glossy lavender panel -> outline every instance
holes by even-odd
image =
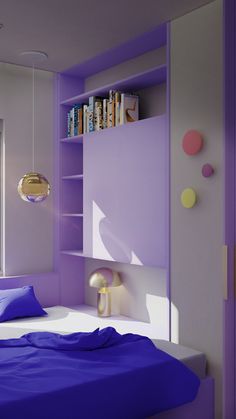
[[[151,31],[145,33],[125,43],[118,46],[90,59],[85,62],[73,67],[69,69],[64,72],[65,75],[70,75],[77,76],[82,78],[86,78],[94,74],[116,65],[125,61],[136,57],[147,52],[160,47],[166,44],[166,24],[162,24],[156,28]]]
[[[168,193],[167,187],[168,171],[168,146],[166,116],[160,116],[104,130],[85,137],[84,144],[84,253],[95,258],[151,266],[167,267],[167,233],[168,213],[167,209]]]

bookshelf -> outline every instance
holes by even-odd
[[[125,77],[119,77],[113,82],[103,83],[95,88],[86,90],[86,78],[97,76],[95,72],[106,71],[158,48],[167,47],[167,25],[161,25],[156,31],[143,37],[147,42],[142,44],[142,37],[128,42],[123,48],[118,47],[62,73],[58,77],[59,93],[58,102],[59,124],[59,134],[57,141],[59,148],[59,191],[60,195],[59,212],[60,216],[59,229],[59,251],[64,268],[70,264],[71,258],[92,257],[100,259],[162,267],[167,269],[168,263],[168,219],[168,198],[168,165],[167,161],[168,145],[168,61],[143,70],[138,69]],[[89,96],[107,97],[109,90],[118,90],[123,92],[146,95],[146,101],[149,101],[149,92],[165,85],[165,111],[160,114],[155,112],[155,100],[152,104],[154,116],[147,112],[142,112],[140,121],[67,138],[67,112],[76,104],[88,103]],[[144,191],[148,189],[147,181],[155,196],[155,189],[152,178],[159,178],[159,170],[167,173],[158,185],[159,191],[162,195],[160,204],[154,198],[153,207],[150,219],[153,219],[155,211],[159,219],[156,225],[159,230],[159,243],[154,239],[151,243],[151,259],[145,252],[145,257],[140,257],[143,248],[148,247],[146,242],[142,246],[136,245],[135,240],[141,242],[141,235],[146,239],[155,230],[146,213],[149,204],[139,205],[139,187],[141,200],[150,200],[150,196]],[[139,216],[144,229],[137,235],[137,224],[131,222],[131,209],[119,208],[119,200],[122,201],[122,188],[124,192],[124,198]],[[158,164],[161,169],[154,169],[148,174],[148,164],[143,164],[142,157],[145,152],[145,136],[146,138],[146,150],[149,150],[148,158],[153,162],[152,154],[156,152]],[[107,217],[107,224],[111,219],[115,227],[115,231],[108,231],[108,225],[100,223],[96,228],[95,209],[101,218],[104,207],[106,209],[100,221]],[[110,255],[95,251],[95,246],[99,245],[96,235],[103,235],[100,247],[110,246]],[[122,160],[125,155],[124,167],[127,172],[125,175],[113,168],[120,165],[112,151]],[[133,171],[132,177],[128,175],[129,167],[128,155],[139,156],[136,163],[130,165]],[[127,243],[121,244],[122,239],[116,231],[121,231],[130,229],[130,237],[125,234]],[[117,217],[127,217],[125,226],[121,226]],[[135,211],[131,204],[132,194],[139,209]],[[109,171],[101,169],[109,165]],[[155,261],[155,253],[159,253]],[[161,163],[166,161],[166,167]],[[120,195],[118,200],[116,194]]]
[[[86,102],[90,96],[105,96],[111,90],[133,91],[159,84],[166,82],[167,70],[166,64],[156,67],[138,74],[135,74],[124,79],[119,80],[111,84],[105,85],[93,90],[88,91],[65,100],[61,101],[61,105],[72,105],[79,103]]]

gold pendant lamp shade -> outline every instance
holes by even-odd
[[[18,184],[18,192],[21,198],[25,201],[33,203],[38,203],[44,201],[48,196],[50,192],[50,185],[46,177],[41,174],[36,172],[34,168],[35,164],[35,158],[34,154],[35,144],[35,77],[34,64],[42,61],[47,58],[47,54],[39,51],[26,51],[20,54],[26,60],[26,64],[32,64],[32,128],[32,166],[33,170],[25,174],[20,180]]]
[[[50,185],[47,179],[42,175],[38,173],[32,172],[30,172],[26,174],[20,179],[18,186],[18,192],[21,198],[25,201],[34,203],[38,203],[43,201],[46,199],[50,192]]]

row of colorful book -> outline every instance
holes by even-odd
[[[139,118],[139,100],[138,96],[113,90],[109,90],[109,99],[105,98],[93,96],[89,97],[89,104],[77,104],[67,113],[67,136],[71,137],[90,132],[121,125],[127,123],[137,121]]]

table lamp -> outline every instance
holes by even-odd
[[[116,287],[121,285],[121,281],[119,273],[108,268],[100,268],[90,274],[89,281],[89,285],[92,287],[98,288],[97,299],[97,308],[98,316],[103,317],[107,317],[111,315],[111,292],[110,287]]]

